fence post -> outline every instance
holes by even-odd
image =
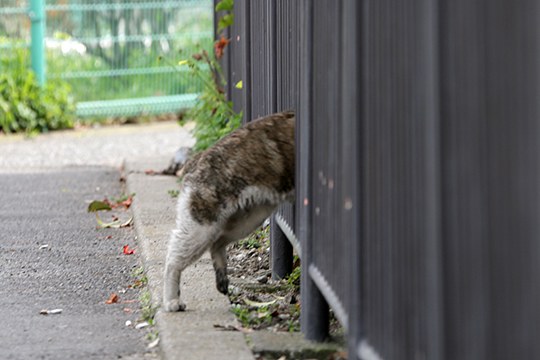
[[[291,244],[275,219],[275,214],[271,219],[270,225],[271,245],[272,277],[275,280],[283,279],[291,273],[293,264],[292,262],[293,258],[293,249]]]
[[[31,62],[32,68],[40,85],[44,87],[45,81],[45,50],[44,46],[45,26],[46,17],[45,12],[45,0],[30,0],[29,16],[31,21]]]
[[[312,209],[312,186],[311,182],[312,142],[311,114],[312,108],[312,56],[313,41],[312,37],[313,17],[313,2],[309,0],[302,0],[301,17],[301,56],[303,67],[301,71],[300,92],[300,103],[297,122],[298,126],[296,134],[297,145],[296,156],[298,166],[296,172],[298,185],[296,206],[299,238],[302,247],[301,266],[301,297],[302,301],[301,314],[301,330],[308,340],[322,341],[327,338],[329,330],[329,306],[317,286],[313,281],[309,273],[309,267],[312,261],[311,241],[312,219],[311,213]]]

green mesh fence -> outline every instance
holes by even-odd
[[[184,70],[174,66],[181,59],[196,51],[199,47],[210,48],[212,43],[212,0],[134,0],[128,1],[112,0],[47,0],[45,7],[46,13],[46,71],[48,79],[60,78],[70,83],[74,98],[78,101],[77,112],[80,117],[148,114],[174,112],[192,105],[201,89],[201,84]],[[16,48],[28,49],[30,28],[27,0],[0,0],[0,57],[9,56],[9,50]]]

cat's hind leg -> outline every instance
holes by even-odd
[[[227,274],[227,268],[226,247],[228,242],[224,238],[220,238],[218,241],[213,244],[210,251],[212,259],[216,277],[216,286],[219,292],[225,295],[228,295],[228,290],[229,282]]]
[[[200,224],[190,218],[190,221],[185,221],[177,229],[173,230],[170,238],[169,245],[165,267],[163,296],[163,309],[168,312],[182,311],[185,310],[185,304],[181,301],[180,292],[180,285],[181,275],[185,268],[201,257],[205,250],[209,248],[210,244],[214,243],[218,233],[217,226]]]

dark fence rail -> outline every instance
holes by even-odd
[[[348,333],[350,359],[540,359],[540,346],[535,331],[540,319],[540,101],[540,77],[539,4],[532,0],[515,1],[413,0],[409,2],[340,0],[273,0],[259,1],[235,0],[236,22],[229,34],[233,42],[224,64],[231,84],[243,80],[242,91],[229,86],[229,95],[248,120],[287,108],[297,111],[297,206],[280,209],[274,220],[273,253],[287,259],[290,249],[282,251],[284,238],[291,238],[302,255],[302,329],[309,339],[323,339],[328,320],[327,301]],[[286,272],[286,261],[273,265]]]

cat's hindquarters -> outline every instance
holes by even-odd
[[[182,191],[181,195],[178,202],[177,224],[176,228],[172,230],[169,241],[165,267],[163,297],[163,304],[164,310],[169,312],[176,311],[182,311],[186,308],[180,298],[180,285],[181,275],[185,268],[202,256],[205,251],[215,242],[220,232],[219,228],[216,223],[212,224],[203,224],[194,219],[187,207],[189,202],[189,191]]]

